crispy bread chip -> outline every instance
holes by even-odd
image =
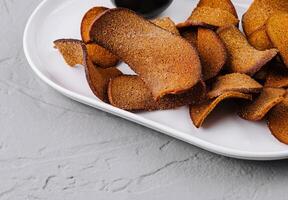
[[[249,36],[248,35],[248,40],[250,44],[258,50],[262,50],[261,51],[273,48],[273,45],[270,40],[266,32],[266,26],[264,26],[262,27],[253,33]]]
[[[288,144],[288,125],[287,121],[288,117],[288,96],[286,95],[285,99],[280,103],[273,108],[271,110],[268,115],[268,126],[272,134],[281,142]]]
[[[197,48],[197,37],[198,29],[194,27],[188,27],[184,29],[179,29],[181,30],[180,35],[185,39],[193,46],[196,48]]]
[[[224,65],[226,61],[227,57],[226,49],[223,43],[217,34],[213,31],[208,29],[200,28],[198,29],[197,48],[199,54],[202,66],[203,80],[205,81],[214,77],[218,74]]]
[[[164,97],[157,101],[154,100],[150,90],[142,80],[138,76],[124,75],[111,80],[109,84],[108,94],[110,103],[114,106],[123,109],[132,111],[147,110],[145,111],[157,110],[161,110],[174,108],[185,105],[194,104],[200,102],[205,98],[206,92],[205,83],[201,82],[192,88],[189,92],[181,94],[173,95],[168,95]]]
[[[231,91],[245,93],[258,93],[262,90],[262,85],[247,75],[238,73],[231,73],[233,74],[228,74],[218,77],[216,81],[213,83],[212,88],[208,93],[207,96],[210,98],[214,98],[219,96],[227,92]]]
[[[93,65],[92,61],[88,58],[87,50],[85,45],[82,41],[73,39],[62,39],[54,41],[55,46],[60,52],[68,65],[73,66],[79,64],[84,66],[86,75],[87,81],[92,91],[97,97],[103,101],[107,102],[108,100],[107,91],[109,80],[118,76],[122,74],[118,69],[114,68],[102,69],[97,67]]]
[[[101,7],[94,7],[87,11],[82,20],[81,25],[81,35],[83,42],[87,44],[87,46],[88,54],[93,63],[99,66],[105,68],[115,66],[119,61],[117,57],[104,48],[95,43],[91,43],[91,39],[89,33],[89,29],[91,25],[98,16],[99,16],[109,8]]]
[[[284,89],[276,88],[264,88],[262,92],[258,98],[254,101],[242,107],[240,112],[239,113],[240,117],[247,120],[254,121],[258,121],[262,120],[269,111],[272,108],[283,100],[286,92]]]
[[[252,95],[240,93],[241,92],[233,92],[232,91],[224,93],[215,99],[211,100],[209,100],[199,105],[194,105],[190,106],[190,116],[194,124],[197,128],[201,127],[204,121],[207,117],[214,109],[219,103],[226,99],[236,98],[241,99],[252,100]]]
[[[201,7],[206,6],[204,7],[218,8],[222,10],[225,10],[229,12],[235,16],[237,19],[238,17],[238,16],[235,8],[233,4],[230,0],[200,0],[197,6],[197,7]]]
[[[287,68],[288,66],[288,19],[288,13],[279,13],[270,17],[266,25],[267,33],[274,46],[279,50],[281,57],[283,60]],[[287,3],[288,5],[288,0]]]
[[[273,49],[262,51],[257,50],[249,44],[244,35],[234,26],[229,26],[218,29],[218,33],[220,37],[224,43],[226,47],[228,52],[228,56],[227,69],[231,72],[236,72],[243,73],[247,74],[251,76],[255,74],[258,70],[275,56],[277,55],[277,50]]]
[[[181,29],[187,27],[193,26],[218,27],[233,25],[238,25],[239,21],[234,15],[227,11],[219,8],[213,8],[204,6],[202,7],[196,7],[193,11],[191,15],[185,22],[177,24],[177,28]]]
[[[278,63],[273,63],[273,65],[269,66],[269,69],[265,84],[265,87],[269,87],[284,88],[288,88],[288,70],[282,63],[276,62]]]
[[[270,16],[276,13],[281,12],[288,12],[288,1],[286,0],[254,0],[247,12],[243,15],[242,22],[244,31],[247,36],[249,36],[257,30],[265,25]]]
[[[110,52],[104,48],[94,43],[88,43],[90,44],[86,44],[88,55],[92,62],[100,67],[105,68],[116,66],[119,61],[118,57],[114,55]]]
[[[168,94],[173,94],[180,93],[189,89],[198,83],[201,78],[201,65],[197,52],[186,40],[159,27],[128,9],[120,8],[108,10],[98,18],[91,27],[90,36],[98,43],[112,52],[124,61],[141,77],[152,92],[154,99],[158,99]]]
[[[180,34],[177,28],[176,27],[175,23],[168,17],[163,17],[165,18],[158,18],[151,21],[151,22],[160,27],[177,35],[181,35]]]

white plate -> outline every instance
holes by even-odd
[[[81,19],[84,13],[90,8],[97,5],[112,7],[110,0],[63,0],[59,1],[49,0],[44,0],[33,13],[27,24],[24,35],[24,50],[28,61],[35,73],[46,83],[63,94],[75,100],[80,102],[124,118],[182,140],[209,151],[231,157],[255,160],[270,160],[288,158],[288,146],[282,144],[275,139],[270,133],[265,122],[256,123],[243,120],[238,117],[233,110],[233,106],[220,107],[209,118],[205,123],[204,128],[196,129],[191,123],[187,107],[184,107],[174,110],[138,113],[136,114],[115,108],[98,100],[92,93],[87,85],[83,69],[81,67],[74,69],[67,67],[59,53],[53,47],[53,41],[60,38],[80,38],[79,28]],[[167,11],[163,15],[171,17],[174,21],[179,22],[185,20],[190,14],[197,2],[196,0],[175,0]],[[239,15],[241,16],[250,3],[250,0],[234,0]],[[121,69],[127,72],[127,67],[123,63]]]

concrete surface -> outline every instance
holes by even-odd
[[[61,95],[40,81],[28,66],[22,50],[22,33],[28,16],[41,0],[0,0],[0,139],[0,200],[31,200],[44,199],[55,200],[104,199],[113,200],[131,199],[142,200],[163,199],[167,200],[178,199],[184,200],[193,199],[256,199],[263,200],[268,199],[287,200],[288,186],[288,161],[258,162],[244,161],[226,158],[205,151],[129,122],[75,102]]]

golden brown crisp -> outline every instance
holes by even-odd
[[[209,29],[200,28],[198,29],[197,46],[197,50],[198,50],[202,66],[203,81],[204,80],[205,81],[214,77],[218,74],[223,67],[226,61],[227,57],[226,49],[223,43],[217,34],[213,31]]]
[[[288,1],[286,0],[254,0],[248,10],[243,16],[242,22],[244,31],[247,36],[249,36],[257,30],[265,25],[270,16],[271,16],[276,13],[281,12],[288,12]]]
[[[164,17],[162,18],[158,18],[151,21],[151,22],[160,27],[177,35],[181,35],[180,34],[177,28],[176,27],[175,23],[168,17]]]
[[[204,6],[202,7],[196,7],[193,11],[191,15],[185,22],[177,24],[177,28],[181,29],[187,27],[192,26],[219,27],[233,25],[237,26],[239,22],[239,21],[234,15],[227,11],[217,8],[213,8]]]
[[[244,94],[239,92],[233,92],[232,91],[224,93],[215,99],[211,100],[209,100],[203,103],[198,105],[194,105],[190,106],[190,116],[192,120],[194,125],[198,128],[201,127],[203,123],[207,117],[215,108],[219,103],[226,99],[241,99],[252,100],[252,96],[248,94]]]
[[[273,108],[271,110],[268,115],[268,126],[271,132],[279,141],[283,143],[288,144],[288,125],[287,121],[288,117],[288,96],[286,95],[285,99],[280,103]]]
[[[108,10],[97,19],[91,27],[90,34],[94,41],[111,51],[129,65],[141,78],[152,92],[154,99],[158,99],[168,94],[174,94],[183,92],[191,88],[198,83],[201,78],[201,67],[200,60],[196,51],[186,40],[159,27],[128,9],[120,8]]]
[[[233,74],[228,74],[221,76],[218,77],[216,81],[212,84],[212,89],[208,92],[207,96],[210,98],[214,98],[219,96],[227,92],[231,91],[245,93],[259,93],[263,86],[249,76],[244,74],[236,73],[231,73]]]
[[[283,60],[287,68],[288,66],[288,19],[288,13],[277,13],[279,14],[275,14],[269,18],[269,19],[266,26],[267,32],[268,35],[274,46],[279,50],[281,57]]]
[[[157,101],[154,100],[150,90],[142,80],[138,76],[125,75],[114,78],[110,81],[108,90],[109,100],[112,105],[119,108],[131,111],[139,111],[146,110],[144,111],[159,110],[170,109],[185,105],[193,104],[201,102],[204,98],[206,94],[205,83],[201,82],[195,86],[189,91],[185,93],[176,95],[168,95],[164,97]]]
[[[228,53],[227,69],[231,72],[236,72],[243,73],[247,74],[251,76],[261,69],[262,65],[263,66],[274,57],[277,55],[277,50],[273,49],[262,51],[256,49],[250,45],[244,35],[234,26],[229,26],[218,29],[218,33],[220,37],[224,43],[227,49]]]
[[[180,33],[182,37],[188,41],[193,47],[197,48],[197,38],[198,28],[192,27],[188,27],[184,29],[180,29]]]
[[[238,18],[236,10],[233,4],[230,0],[200,0],[197,6],[198,7],[204,7],[202,6],[213,8],[219,8],[219,9],[227,11],[234,15],[237,19]]]
[[[257,121],[262,120],[269,111],[272,108],[283,100],[286,92],[284,89],[276,88],[264,88],[262,92],[258,98],[252,102],[242,107],[240,112],[239,115],[244,119],[252,121]]]
[[[86,78],[89,85],[93,93],[101,100],[107,102],[108,100],[107,91],[109,80],[118,76],[122,74],[118,69],[114,68],[101,69],[101,68],[94,66],[94,65],[88,56],[86,46],[82,41],[73,39],[62,39],[54,41],[55,46],[60,52],[68,65],[73,66],[79,64],[85,67]]]
[[[258,50],[262,50],[261,51],[273,48],[273,45],[270,40],[266,32],[266,26],[264,26],[262,27],[253,33],[249,36],[248,35],[248,40],[250,44]]]

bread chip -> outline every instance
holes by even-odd
[[[200,0],[197,6],[198,7],[204,7],[202,6],[213,8],[218,8],[222,10],[225,10],[229,12],[237,18],[238,18],[238,16],[235,8],[233,4],[230,0]]]
[[[194,105],[190,106],[190,116],[194,124],[197,128],[201,127],[204,121],[207,117],[214,109],[219,103],[226,99],[230,99],[235,98],[241,99],[252,100],[252,96],[248,94],[244,94],[239,92],[233,92],[232,91],[224,93],[215,99],[211,100],[209,100],[199,105]]]
[[[273,48],[273,46],[266,32],[266,26],[263,26],[258,30],[253,33],[249,36],[248,35],[248,40],[250,44],[258,50],[262,50],[261,51]]]
[[[270,67],[269,65],[269,69],[265,84],[265,87],[269,87],[284,88],[288,88],[288,69],[281,63],[274,63],[273,65],[272,63]]]
[[[244,119],[252,121],[257,121],[262,120],[269,111],[272,108],[283,100],[286,92],[284,89],[276,88],[264,88],[262,92],[258,98],[254,101],[242,107],[240,112],[239,115]]]
[[[164,97],[157,101],[154,100],[150,90],[142,80],[138,76],[124,75],[111,80],[109,84],[108,94],[110,103],[114,106],[122,109],[134,111],[145,110],[158,110],[169,109],[185,105],[194,104],[199,102],[203,100],[205,96],[206,92],[205,87],[205,83],[201,82],[195,86],[194,86],[192,90],[186,93],[175,95],[168,95]]]
[[[270,16],[278,12],[288,12],[288,1],[286,0],[254,0],[248,10],[243,16],[242,22],[244,31],[247,36],[249,36],[257,30],[265,25]]]
[[[273,108],[271,110],[268,115],[268,126],[272,134],[281,142],[288,144],[288,125],[287,121],[288,117],[288,97],[286,94],[286,98],[280,103]]]
[[[244,73],[252,76],[264,65],[273,58],[273,57],[277,55],[277,50],[273,49],[262,51],[257,50],[249,44],[244,35],[234,26],[229,26],[218,29],[218,33],[220,37],[224,43],[227,49],[228,53],[227,69],[231,72],[235,72]]]
[[[92,61],[88,58],[87,50],[85,45],[82,41],[73,39],[62,39],[54,41],[55,46],[60,52],[64,58],[67,64],[71,66],[74,66],[78,64],[83,65],[85,68],[86,77],[89,85],[93,93],[101,100],[107,102],[108,100],[107,91],[109,80],[122,74],[118,69],[114,68],[102,69],[97,67],[93,65]]]
[[[141,77],[152,92],[154,99],[158,99],[168,94],[173,94],[180,93],[189,89],[198,83],[201,77],[201,64],[196,50],[184,39],[155,25],[132,11],[123,8],[109,9],[97,19],[91,27],[90,36],[98,43],[112,52],[124,61]]]
[[[91,25],[98,16],[99,16],[109,8],[101,7],[94,7],[87,11],[82,20],[81,25],[81,35],[83,42],[87,44],[87,46],[88,54],[93,63],[101,67],[105,68],[115,66],[119,61],[117,57],[104,48],[95,43],[91,43],[91,39],[89,33],[89,29]]]
[[[197,35],[198,29],[194,27],[187,27],[189,28],[181,29],[180,28],[180,33],[182,37],[188,41],[193,47],[197,48]]]
[[[227,11],[219,8],[213,8],[204,6],[202,7],[196,7],[193,11],[191,15],[185,22],[177,24],[177,28],[183,28],[187,27],[192,26],[219,27],[231,25],[238,25],[239,21],[234,15]]]
[[[99,66],[99,67],[106,68],[114,66],[116,66],[119,61],[118,57],[114,55],[110,52],[104,48],[94,43],[88,43],[90,44],[86,44],[87,50],[89,57],[93,63]]]
[[[163,17],[165,18],[158,18],[151,21],[151,22],[160,27],[177,35],[181,35],[180,34],[177,28],[176,27],[175,23],[168,17]]]
[[[84,43],[88,43],[92,41],[89,34],[89,29],[90,27],[98,16],[99,16],[109,8],[103,7],[93,7],[87,11],[82,19],[81,26],[80,31],[81,29],[81,36]]]
[[[288,67],[288,47],[287,49],[288,43],[288,13],[281,13],[271,16],[268,21],[266,27],[267,29],[267,33],[274,46],[278,49],[283,60],[286,66]],[[288,0],[287,3],[288,5]]]
[[[199,54],[202,66],[202,70],[203,78],[205,81],[214,77],[218,74],[224,65],[226,61],[227,57],[225,46],[221,40],[215,32],[211,30],[202,28],[198,28],[197,49],[199,53]]]
[[[214,98],[219,96],[227,92],[231,91],[245,93],[258,93],[262,90],[262,85],[247,75],[238,73],[231,73],[233,74],[228,74],[218,77],[216,81],[213,83],[212,88],[208,93],[207,96],[210,98]]]

